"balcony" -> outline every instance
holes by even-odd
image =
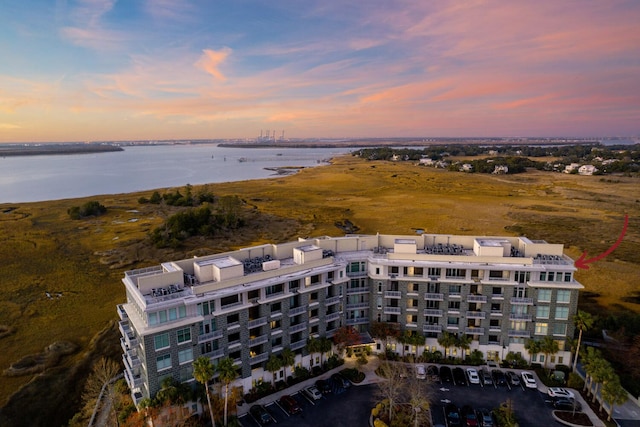
[[[307,324],[306,322],[302,322],[302,323],[294,325],[291,325],[289,328],[289,332],[290,334],[302,331],[307,329]]]
[[[492,294],[491,296],[492,300],[502,300],[504,299],[504,295],[502,294]]]
[[[511,337],[515,337],[530,338],[530,331],[522,330],[509,330],[508,332],[508,336]]]
[[[384,314],[401,314],[401,308],[399,307],[389,306],[385,306],[384,309]]]
[[[199,335],[198,338],[198,344],[216,339],[219,339],[223,337],[223,331],[219,330],[215,331],[213,331],[208,333]]]
[[[290,346],[291,350],[295,350],[303,348],[306,346],[306,340],[299,340],[301,341],[294,342],[290,344]]]
[[[503,315],[502,310],[491,310],[490,315],[493,316],[499,316],[501,317]]]
[[[212,361],[218,358],[220,358],[224,356],[224,349],[217,349],[207,353],[203,354],[203,356],[209,357],[211,360]]]
[[[471,335],[484,335],[485,331],[485,328],[479,327],[466,327],[465,329],[465,333]]]
[[[424,315],[427,316],[442,317],[443,313],[443,310],[439,309],[424,309]]]
[[[522,320],[527,321],[532,321],[532,315],[528,314],[514,313],[510,313],[509,316],[509,320],[513,320],[522,321]]]
[[[436,325],[423,325],[423,332],[438,333],[442,332],[442,325],[438,325],[440,324]]]
[[[519,297],[512,297],[510,301],[512,305],[533,305],[533,298]]]
[[[141,366],[141,361],[137,355],[136,356],[135,352],[130,350],[130,351],[125,352],[125,358],[128,366],[133,369],[134,368]]]
[[[384,297],[387,298],[395,299],[399,299],[402,297],[401,292],[402,291],[385,291],[384,293]]]
[[[289,317],[292,317],[306,312],[307,308],[308,307],[303,306],[299,306],[301,307],[290,308],[288,314]]]
[[[367,295],[370,291],[369,287],[355,287],[351,288],[347,288],[346,290],[346,294],[348,295],[359,294],[367,293]]]
[[[467,311],[466,313],[466,317],[472,319],[485,319],[486,315],[486,313],[482,311]]]
[[[249,329],[261,326],[267,324],[267,319],[266,317],[262,317],[260,318],[248,321],[247,326]]]
[[[139,374],[135,376],[132,372],[127,369],[125,369],[124,374],[126,380],[131,390],[142,387],[143,383],[143,379]]]
[[[328,306],[336,304],[340,302],[342,296],[338,295],[336,296],[329,297],[325,299],[325,306]]]
[[[331,313],[326,315],[325,317],[325,321],[328,322],[339,319],[341,315],[340,312],[334,312],[336,313]]]
[[[258,354],[252,357],[250,357],[250,364],[262,363],[268,360],[269,354],[265,352],[265,353]]]
[[[128,320],[128,316],[122,304],[118,304],[120,305],[117,305],[117,310],[120,320]]]
[[[487,296],[483,295],[469,295],[467,296],[467,300],[468,302],[477,303],[486,303],[487,301]]]
[[[425,300],[438,301],[443,301],[444,299],[444,295],[441,293],[426,293],[424,297]]]
[[[347,319],[346,318],[346,323],[347,325],[364,324],[369,323],[369,319],[366,317],[359,317],[361,318]]]
[[[266,343],[267,341],[268,343],[268,335],[265,334],[251,339],[249,341],[249,345],[250,347]]]
[[[459,293],[449,293],[449,298],[461,298],[461,294]]]
[[[369,308],[370,304],[369,302],[362,302],[358,303],[348,303],[346,306],[347,309],[352,309]]]

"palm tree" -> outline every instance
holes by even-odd
[[[456,342],[456,346],[461,349],[461,357],[463,361],[465,357],[465,351],[470,349],[470,345],[472,341],[472,337],[468,335],[464,334],[457,338]]]
[[[592,402],[596,401],[598,390],[601,383],[605,384],[611,381],[615,375],[615,373],[612,367],[609,362],[604,359],[600,359],[600,362],[594,371],[592,375],[593,380],[595,383],[595,388],[592,397]]]
[[[594,320],[592,316],[587,312],[580,310],[579,309],[573,318],[573,322],[575,326],[579,331],[578,342],[576,347],[576,351],[573,366],[572,368],[573,372],[576,372],[578,359],[580,348],[582,336],[583,332],[589,329],[593,326]]]
[[[332,349],[332,342],[329,338],[323,337],[321,337],[318,341],[318,351],[319,351],[321,355],[320,363],[322,366],[323,362],[323,355],[328,352]]]
[[[210,417],[211,418],[213,427],[215,427],[215,423],[208,384],[208,382],[213,376],[215,372],[215,366],[211,362],[209,358],[205,356],[199,356],[193,363],[193,375],[195,380],[204,385],[209,409]]]
[[[604,384],[602,388],[601,393],[603,401],[609,404],[608,421],[611,421],[611,417],[614,410],[614,406],[624,404],[628,398],[628,395],[625,389],[621,386],[620,381],[618,376],[616,375],[614,379]],[[601,409],[602,411],[602,404]]]
[[[319,348],[320,344],[318,340],[313,336],[312,336],[308,338],[306,346],[306,350],[310,353],[311,357],[311,365],[313,365],[313,354],[314,354],[320,351]]]
[[[542,340],[540,344],[540,350],[545,356],[544,367],[546,370],[548,360],[550,354],[554,354],[559,351],[559,347],[558,342],[554,340],[551,336],[545,336]]]
[[[404,348],[405,344],[410,344],[412,341],[412,335],[411,331],[405,329],[396,340],[401,344],[402,356],[403,358],[404,356]]]
[[[282,350],[281,357],[283,366],[285,370],[285,381],[287,377],[286,370],[287,367],[293,367],[295,363],[295,353],[289,348],[287,347]]]
[[[225,384],[225,393],[224,416],[224,425],[227,426],[228,402],[228,394],[229,384],[236,379],[237,375],[238,375],[232,358],[226,357],[218,361],[217,369],[219,373],[219,377],[221,381]]]
[[[591,347],[587,347],[586,353],[583,357],[583,367],[585,371],[586,377],[584,386],[583,391],[588,390],[588,394],[590,394],[592,386],[593,377],[593,373],[596,369],[600,363],[602,356],[600,351]]]
[[[275,373],[284,367],[281,358],[274,354],[271,354],[265,366],[266,370],[272,373],[272,384],[275,388],[275,377],[276,377]]]
[[[532,357],[535,355],[539,354],[541,350],[541,342],[533,339],[528,339],[525,343],[524,347],[528,352],[530,357],[529,364],[533,363],[532,362]]]
[[[445,348],[445,357],[447,354],[448,349],[456,344],[456,339],[455,335],[449,333],[449,332],[446,331],[442,333],[442,334],[437,340],[440,345]]]

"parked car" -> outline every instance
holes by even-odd
[[[333,391],[332,390],[330,383],[326,380],[320,379],[315,382],[315,385],[318,390],[323,394],[329,394]]]
[[[507,386],[507,379],[503,371],[502,371],[498,369],[493,369],[492,372],[493,379],[496,385],[501,386]]]
[[[439,371],[437,366],[433,365],[429,365],[427,368],[427,373],[428,377],[431,382],[439,382],[440,380]]]
[[[487,385],[493,385],[493,381],[491,376],[489,372],[485,369],[481,369],[479,373],[481,380],[482,384]]]
[[[533,375],[529,372],[522,372],[521,375],[523,381],[525,386],[528,388],[537,388],[537,384],[535,379]]]
[[[348,388],[351,386],[351,382],[346,378],[340,374],[338,373],[334,373],[331,377],[333,381],[343,388]]]
[[[288,395],[283,395],[279,401],[280,405],[290,414],[293,415],[302,412],[302,409],[296,400],[292,396]]]
[[[304,389],[303,392],[307,397],[313,400],[318,400],[322,398],[322,394],[318,389],[316,386],[312,385]]]
[[[479,423],[480,427],[494,427],[495,424],[494,419],[492,412],[487,409],[483,408],[477,411],[477,416]]]
[[[441,382],[446,383],[444,382],[449,383],[453,380],[451,368],[447,366],[443,366],[441,367],[440,368],[440,376]]]
[[[475,368],[467,368],[466,371],[469,383],[472,384],[480,384],[480,378],[478,372]]]
[[[552,387],[548,388],[548,394],[550,397],[559,398],[573,399],[575,396],[573,392],[564,388],[558,387]]]
[[[466,385],[467,383],[466,377],[465,373],[463,369],[459,367],[455,367],[452,371],[453,376],[454,380],[457,385]]]
[[[478,427],[478,419],[475,412],[471,406],[466,405],[461,408],[461,416],[463,424],[468,427]]]
[[[445,407],[445,414],[448,427],[457,427],[461,426],[461,419],[460,412],[456,405],[451,403],[447,403]]]
[[[552,405],[555,409],[562,410],[573,411],[574,409],[577,411],[581,411],[582,408],[580,403],[574,399],[562,398],[558,398],[553,401]]]
[[[251,415],[260,425],[264,425],[269,424],[272,420],[271,416],[265,408],[261,405],[256,404],[256,405],[251,406],[250,411],[249,411]]]
[[[509,382],[512,386],[520,386],[520,378],[517,373],[512,371],[508,371],[506,375]]]
[[[416,378],[419,379],[423,380],[426,379],[426,369],[424,365],[416,365],[415,370],[416,368]]]

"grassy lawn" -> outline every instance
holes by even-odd
[[[431,233],[487,235],[523,235],[565,245],[568,255],[577,258],[585,249],[591,257],[603,252],[619,237],[625,213],[629,215],[629,228],[622,244],[605,260],[596,263],[576,275],[590,293],[580,304],[587,310],[640,310],[637,298],[640,244],[640,179],[617,177],[614,183],[594,177],[536,172],[497,176],[457,173],[416,166],[408,163],[370,162],[348,156],[335,160],[331,166],[306,169],[294,175],[262,180],[208,185],[215,195],[238,195],[246,202],[249,225],[244,232],[223,234],[214,239],[194,239],[180,251],[151,248],[145,235],[173,212],[175,208],[137,203],[139,196],[149,197],[152,192],[0,206],[0,272],[2,291],[0,298],[0,323],[14,328],[15,332],[1,339],[0,365],[3,370],[23,357],[39,352],[56,340],[71,341],[79,346],[79,352],[62,360],[63,366],[71,366],[80,359],[94,336],[116,318],[115,305],[125,300],[121,278],[125,270],[152,265],[165,260],[234,249],[259,243],[288,241],[299,236],[339,235],[344,233],[335,224],[347,219],[357,226],[359,233],[415,234],[416,228]],[[108,208],[102,217],[73,221],[69,217],[66,209],[96,199]],[[11,393],[32,380],[31,376],[3,377],[0,383],[0,405],[4,405]]]

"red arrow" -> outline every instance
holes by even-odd
[[[599,255],[592,258],[586,259],[587,253],[585,250],[580,257],[575,262],[575,266],[586,270],[589,269],[589,264],[602,259],[609,255],[612,252],[620,245],[623,239],[627,229],[628,225],[628,215],[625,215],[625,219],[622,231],[619,237],[615,243],[608,249],[603,253]]]

